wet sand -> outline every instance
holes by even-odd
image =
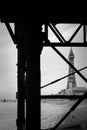
[[[59,103],[51,103],[53,102],[49,103],[49,102],[47,103],[43,103],[42,101],[41,106],[41,129],[45,129],[54,127],[65,114],[65,113],[69,111],[71,107],[75,102],[71,101],[72,102],[68,102],[64,104],[63,102],[63,104],[61,103],[57,104]],[[84,123],[86,123],[87,121],[87,103],[85,102],[83,103],[82,103],[77,107],[75,111],[72,112],[60,126],[61,127],[63,127],[69,125],[80,124],[83,128]]]

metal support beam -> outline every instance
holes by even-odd
[[[65,78],[70,76],[71,75],[75,74],[77,72],[72,72],[74,73],[70,73],[70,74],[58,79],[51,82],[41,87],[41,89],[53,84],[60,81],[61,80]],[[83,71],[81,70],[87,69],[87,67],[85,67],[84,68],[77,70],[79,71]]]
[[[62,44],[63,42],[63,41],[56,30],[55,29],[53,25],[51,24],[49,24],[50,29],[51,29],[58,39]]]
[[[27,68],[26,83],[26,130],[33,130],[35,129],[35,125],[37,130],[38,127],[38,130],[40,129],[40,96],[39,98],[40,94],[40,58],[39,54],[37,57],[36,55],[38,54],[34,53],[32,54],[34,55],[33,57],[31,53],[28,57],[27,62]],[[33,47],[32,50],[33,52]]]
[[[86,25],[80,24],[79,26],[72,35],[68,41],[65,40],[65,39],[59,31],[55,26],[55,25],[51,23],[49,24],[48,25],[53,32],[60,42],[59,43],[57,42],[51,42],[53,43],[50,42],[52,46],[56,46],[60,47],[58,46],[62,47],[66,47],[70,46],[75,47],[87,47],[86,40],[86,30],[85,26]],[[71,43],[73,39],[81,28],[82,26],[83,25],[83,39],[84,39],[82,43],[78,43],[78,42]],[[44,48],[45,46],[47,47],[51,46],[49,44],[49,41],[47,41],[43,44]],[[47,35],[47,30],[48,32],[47,28],[45,34],[46,33]],[[48,34],[47,37],[48,39]],[[46,28],[48,27],[44,27]]]
[[[83,40],[85,44],[86,42],[86,25],[84,23],[83,28]]]
[[[44,45],[42,46],[47,47],[53,46],[56,47],[87,47],[87,42],[85,43],[77,43],[79,42],[75,43],[71,43],[65,42],[67,43],[62,43],[52,42],[51,44],[51,41],[49,46],[49,41],[45,41],[47,42],[42,44]]]
[[[48,24],[45,24],[45,29],[46,39],[48,39]],[[47,42],[47,41],[46,40],[46,42]]]
[[[49,100],[54,99],[79,99],[84,95],[41,95],[41,99],[51,99]],[[85,98],[87,98],[86,96]]]
[[[26,56],[24,50],[24,42],[21,37],[22,37],[21,33],[19,36],[19,31],[22,32],[22,30],[21,23],[17,23],[16,21],[15,26],[15,36],[17,44],[17,63],[18,61],[17,66],[17,71],[18,75],[17,78],[17,119],[16,123],[17,127],[17,130],[24,130],[25,124],[25,75],[26,67],[25,69],[26,65]]]
[[[87,82],[87,80],[75,67],[64,57],[60,51],[53,46],[51,46],[55,52],[59,55],[60,55],[61,58],[74,69],[79,76],[86,82]]]
[[[7,22],[5,22],[5,24],[10,35],[15,45],[16,43],[17,45],[16,41],[15,34],[13,34],[13,32],[11,28],[9,23]]]
[[[76,35],[81,28],[82,26],[82,24],[79,25],[79,26],[71,37],[68,42],[70,43]]]
[[[87,98],[87,91],[85,94],[84,93],[82,97],[79,98],[81,99],[78,99],[78,100],[71,108],[65,115],[56,125],[54,128],[50,129],[51,130],[56,130],[56,128],[58,128],[63,121],[69,116],[71,112],[75,110],[82,101],[86,98]]]
[[[26,40],[25,44],[27,61],[26,80],[26,130],[33,130],[35,129],[40,130],[40,55],[42,48],[41,40],[40,37],[41,33],[40,30],[41,32],[41,27],[37,22],[36,25],[32,23],[31,23],[27,25],[26,24],[25,30],[27,30],[25,35],[26,35],[27,40],[26,38],[25,40]]]
[[[18,53],[18,59],[17,57],[18,61],[17,68],[18,68],[18,72],[17,83],[18,81],[17,88],[17,92],[18,90],[17,95],[18,95],[17,98],[17,123],[16,121],[17,125],[17,130],[23,130],[23,128],[25,125],[25,92],[24,77],[24,68],[25,70],[24,66],[25,62],[24,61],[25,58],[23,52],[23,47],[22,49],[20,45],[17,45]]]
[[[18,70],[17,83],[17,92],[18,90],[17,94],[16,98],[17,96],[17,121],[16,119],[17,130],[23,130],[23,128],[25,124],[25,94],[24,81],[24,77],[25,65],[25,61],[26,59],[24,53],[23,49],[24,51],[23,45],[22,43],[20,47],[20,43],[18,46],[17,44],[18,54],[18,58],[17,56],[18,62],[17,66]],[[15,32],[16,32],[14,35],[9,23],[5,21],[5,24],[12,39],[15,45],[16,43],[17,45],[16,37],[18,34],[17,30],[18,26],[15,26]],[[16,22],[15,24],[17,25]]]
[[[56,25],[51,24],[54,28],[55,30],[58,34],[64,43],[66,43],[66,40],[65,39],[60,32],[55,26]]]

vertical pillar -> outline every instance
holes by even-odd
[[[86,45],[86,26],[84,22],[83,29],[83,41]]]
[[[40,129],[40,96],[39,98],[40,92],[39,88],[40,86],[40,56],[35,53],[33,54],[36,55],[35,57],[29,56],[29,60],[27,60],[27,73],[26,77],[27,75],[26,80],[26,130],[33,130],[35,127],[35,125],[37,130],[37,128]]]
[[[45,24],[45,28],[46,40],[48,40],[48,24]]]
[[[31,24],[33,25],[29,28],[29,32],[28,36],[29,38],[29,42],[27,39],[26,47],[27,52],[26,50],[27,59],[27,64],[26,81],[26,130],[33,130],[35,129],[40,130],[40,56],[41,48],[40,31],[40,25],[37,25],[36,21],[34,26],[34,24]]]
[[[16,119],[17,130],[24,130],[24,128],[23,128],[25,124],[25,93],[24,78],[25,66],[25,62],[26,60],[24,52],[23,43],[21,40],[20,43],[16,43],[18,44],[17,47],[17,53],[18,51],[17,56],[17,63],[18,61],[17,66],[17,72],[18,70],[17,75],[18,73],[17,78],[17,121]],[[19,37],[18,32],[18,27],[17,29],[18,25],[17,27],[18,24],[16,24],[15,29],[16,37]]]

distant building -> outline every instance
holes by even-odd
[[[67,83],[67,88],[62,90],[57,94],[62,95],[80,95],[84,93],[85,92],[87,92],[87,88],[83,87],[77,87],[76,78],[74,73],[72,76],[71,74],[68,78]],[[72,49],[71,47],[70,52],[68,58],[71,64],[74,66],[74,59],[75,57]],[[74,72],[75,72],[71,66],[69,66],[69,70],[68,74],[70,74]]]
[[[66,93],[66,89],[61,90],[58,94],[61,95],[65,95]]]
[[[73,88],[73,94],[77,95],[81,95],[86,92],[87,92],[87,88],[83,87],[75,87],[77,88]]]

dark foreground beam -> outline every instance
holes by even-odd
[[[27,33],[25,34],[27,37],[28,38],[24,40],[26,41],[25,44],[26,52],[27,62],[26,79],[26,130],[33,130],[35,129],[40,130],[40,57],[41,49],[40,32],[40,23],[39,26],[37,22],[37,26],[32,23],[30,23],[31,25],[26,26],[25,29],[27,29]]]
[[[41,99],[46,99],[44,100],[49,99],[78,99],[82,97],[82,95],[41,95]],[[87,97],[86,96],[86,98],[87,98]]]
[[[79,43],[70,43],[68,42],[64,43],[60,43],[54,42],[50,43],[50,44],[49,46],[49,42],[43,43],[43,46],[46,47],[54,46],[55,47],[87,47],[87,42],[83,43],[77,42]]]

